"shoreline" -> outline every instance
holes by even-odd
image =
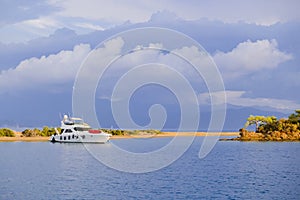
[[[253,132],[245,130],[241,130],[240,136],[239,136],[235,138],[231,138],[225,139],[227,138],[221,138],[220,141],[232,141],[251,142],[299,142],[300,140],[300,134],[298,131],[294,132],[286,132],[274,131],[270,133],[265,134],[263,133]]]
[[[162,132],[162,133],[154,135],[147,134],[127,135],[115,135],[110,138],[110,140],[119,139],[126,139],[145,138],[150,138],[169,137],[173,137],[177,136],[182,137],[189,137],[194,136],[198,137],[213,136],[238,136],[240,132],[219,132],[221,133],[215,132],[208,132],[210,133],[204,132]],[[14,137],[0,137],[0,142],[44,142],[49,141],[49,137],[43,137],[39,136],[33,137],[22,137],[18,135]]]

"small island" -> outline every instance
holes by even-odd
[[[286,141],[290,142],[295,141],[300,141],[300,110],[297,110],[286,119],[283,118],[278,120],[275,116],[256,116],[250,115],[247,120],[245,126],[239,130],[239,137],[228,139],[219,139],[222,141]],[[255,125],[255,131],[248,131],[246,128],[252,125]]]

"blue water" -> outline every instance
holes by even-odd
[[[193,144],[184,155],[170,166],[154,172],[142,174],[133,174],[116,171],[105,166],[89,154],[81,144],[54,144],[46,142],[6,142],[0,143],[0,164],[1,168],[0,175],[0,199],[300,199],[300,143],[284,142],[268,142],[264,143],[256,142],[219,142],[208,156],[203,159],[198,159],[198,154],[203,138],[198,137]],[[123,139],[110,141],[112,143],[132,151],[141,151],[153,150],[154,146],[160,147],[169,142],[170,138],[154,138],[152,139]]]

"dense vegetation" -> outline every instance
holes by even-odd
[[[23,131],[22,132],[22,136],[29,137],[39,136],[43,136],[48,137],[54,134],[55,134],[55,128],[50,128],[46,126],[41,130],[37,129],[38,128],[32,129],[26,129]]]
[[[114,135],[128,135],[147,134],[158,134],[161,132],[157,130],[129,130],[111,129],[99,129],[107,133]],[[38,128],[32,129],[27,129],[22,132],[22,135],[26,137],[43,136],[48,136],[48,137],[54,134],[55,134],[55,128],[50,128],[46,126],[41,130],[37,129]],[[57,129],[60,133],[60,128],[58,128]]]
[[[277,120],[277,118],[273,116],[256,116],[250,115],[246,123],[244,128],[240,129],[240,137],[236,140],[244,140],[275,141],[300,141],[300,110],[296,110],[295,113],[291,114],[287,119],[281,119]],[[246,130],[246,128],[251,125],[255,125],[255,132],[251,132]]]
[[[255,124],[256,126],[256,132],[266,134],[276,131],[284,132],[288,133],[293,132],[300,132],[300,110],[296,110],[295,113],[291,114],[288,118],[289,119],[281,119],[277,120],[277,118],[273,116],[266,116],[268,117],[262,116],[254,116],[250,115],[250,116],[247,120],[245,127],[247,127],[250,125]]]
[[[129,130],[111,129],[100,129],[103,131],[107,133],[109,133],[113,135],[154,135],[162,133],[158,130]],[[44,126],[42,130],[36,128],[32,129],[25,129],[25,130],[21,132],[21,137],[34,137],[36,136],[49,137],[54,134],[55,134],[55,128],[51,128],[47,126]],[[0,137],[14,137],[16,136],[14,131],[7,128],[3,128],[1,129],[0,130]],[[62,130],[59,128],[57,128],[58,132],[59,132]]]
[[[15,137],[15,132],[10,129],[6,128],[1,128],[0,131],[0,137]]]
[[[149,135],[154,135],[159,134],[162,132],[158,130],[151,130],[153,129],[147,130],[128,130],[112,129],[100,129],[103,131],[110,134],[115,135],[136,135],[140,134]]]
[[[101,131],[114,135],[126,135],[126,131],[122,130],[117,129],[119,130],[113,129],[101,129]]]

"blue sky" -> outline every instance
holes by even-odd
[[[208,52],[216,63],[224,81],[227,107],[227,116],[224,129],[235,130],[242,126],[247,115],[254,114],[274,114],[280,117],[285,117],[296,109],[300,109],[300,70],[299,66],[300,58],[300,15],[298,11],[300,4],[298,0],[250,1],[193,1],[172,1],[168,0],[152,1],[104,1],[50,0],[46,1],[31,0],[27,1],[1,1],[0,13],[0,126],[28,126],[59,125],[59,113],[72,113],[72,95],[73,85],[80,65],[89,53],[101,42],[122,31],[144,27],[163,27],[182,32],[202,45]],[[150,122],[147,109],[153,104],[160,103],[164,105],[168,114],[165,128],[173,129],[177,127],[180,120],[180,110],[173,96],[166,90],[154,86],[138,90],[132,99],[131,105],[132,117],[139,124],[143,126]],[[194,77],[192,72],[175,64],[169,56],[155,52],[147,52],[140,56],[144,62],[156,61],[172,65],[188,78],[193,86],[202,85],[196,91],[201,113],[200,129],[205,129],[210,118],[209,105],[210,94],[217,97],[223,93],[209,94],[201,78]],[[96,96],[96,107],[102,127],[116,127],[110,109],[112,80],[106,83],[98,86]],[[126,67],[142,62],[129,56],[121,59],[118,64]],[[115,70],[108,71],[105,80],[111,80],[121,75],[121,71],[115,65]],[[177,50],[186,53],[192,59],[197,59],[197,55],[193,53],[192,48],[187,47]],[[116,45],[106,47],[117,51],[123,45],[115,43],[107,43]]]

